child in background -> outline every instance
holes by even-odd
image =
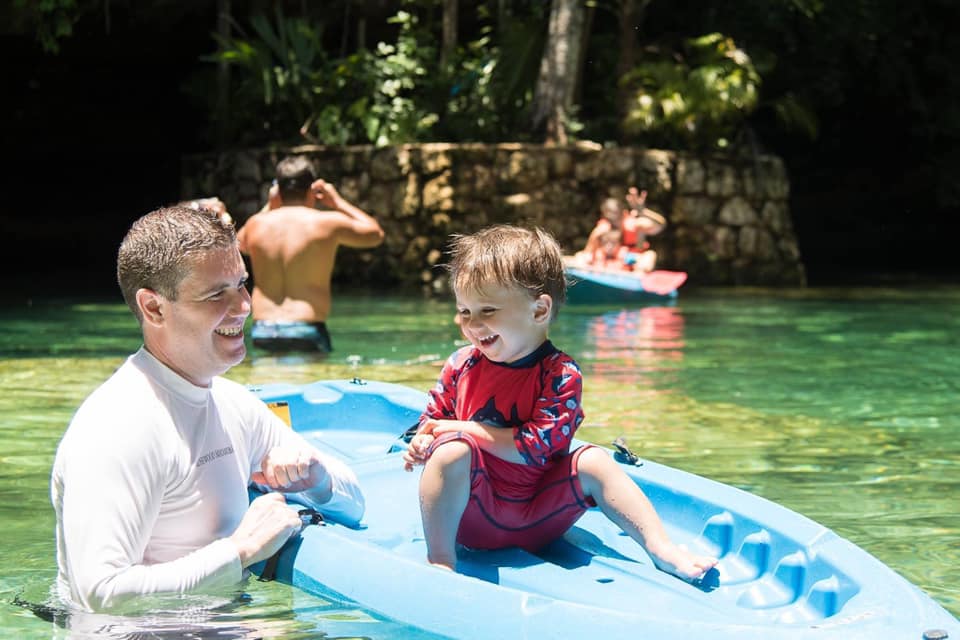
[[[534,551],[564,534],[589,507],[596,506],[646,550],[658,568],[686,580],[696,580],[717,563],[716,559],[695,555],[672,542],[649,499],[605,450],[588,444],[570,452],[570,442],[584,417],[581,403],[582,377],[576,362],[549,342],[548,330],[567,294],[561,251],[555,240],[543,230],[501,225],[453,239],[450,269],[462,334],[472,343],[456,351],[445,364],[417,432],[404,455],[406,470],[421,464],[420,499],[429,563],[455,570],[457,543],[480,550],[515,546]]]
[[[600,248],[600,239],[603,234],[612,231],[621,231],[625,211],[623,209],[619,200],[615,198],[607,198],[600,204],[600,217],[589,235],[584,249],[576,255],[590,264]]]
[[[650,246],[647,237],[659,234],[666,227],[666,219],[659,213],[645,206],[647,192],[631,187],[626,196],[627,208],[622,207],[620,201],[615,198],[606,198],[600,206],[600,217],[590,234],[583,250],[574,255],[574,264],[590,267],[624,269],[644,274],[656,268],[657,254]],[[613,231],[619,231],[621,235],[620,242],[624,249],[620,254],[620,259],[611,262],[612,251],[605,250],[601,245],[602,239],[610,238]]]
[[[597,268],[612,270],[632,270],[633,255],[628,247],[622,244],[623,233],[615,228],[603,233],[599,236],[599,245],[592,258],[591,265]]]

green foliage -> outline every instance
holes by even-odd
[[[323,24],[299,18],[288,18],[278,11],[270,20],[262,15],[250,19],[250,35],[218,40],[219,50],[206,60],[231,65],[231,106],[228,113],[216,115],[220,125],[227,129],[229,138],[239,145],[306,140],[333,145],[371,143],[379,146],[429,140],[497,142],[506,139],[525,139],[526,121],[545,33],[539,8],[510,20],[499,32],[496,43],[489,29],[456,49],[444,69],[438,68],[439,46],[436,35],[424,26],[415,11],[399,10],[388,22],[397,27],[395,42],[379,42],[372,50],[362,49],[341,58],[330,58],[322,46]],[[211,112],[215,107],[207,79],[194,85],[190,92],[206,101]]]
[[[259,14],[250,20],[255,37],[218,38],[219,50],[208,60],[230,64],[234,72],[231,78],[233,90],[229,119],[235,139],[245,142],[263,142],[294,139],[299,135],[323,144],[371,143],[381,146],[415,140],[435,122],[437,116],[418,106],[413,97],[427,73],[425,61],[434,56],[432,48],[419,45],[415,34],[417,23],[415,16],[401,11],[391,21],[401,26],[396,44],[379,43],[375,51],[361,50],[342,59],[329,59],[322,45],[323,24],[299,18],[287,18],[278,10],[272,20]]]
[[[684,51],[679,54],[669,52],[649,57],[621,80],[634,90],[634,97],[623,125],[626,133],[640,137],[649,144],[677,147],[709,148],[727,146],[737,127],[743,123],[758,104],[761,78],[749,56],[728,37],[717,33],[686,40]]]
[[[446,69],[441,70],[434,83],[433,97],[442,110],[442,115],[432,133],[439,139],[454,141],[498,142],[504,140],[523,140],[529,137],[527,122],[545,32],[539,22],[527,17],[514,19],[500,29],[496,41],[490,33],[460,47]]]
[[[14,0],[13,5],[20,29],[33,29],[36,38],[46,52],[55,54],[59,53],[61,41],[70,37],[73,33],[73,27],[80,17],[82,9],[78,4],[77,0]]]
[[[614,71],[620,60],[620,1],[587,1],[592,16],[577,116],[584,123],[583,135],[596,140],[624,140],[621,128],[641,144],[677,148],[709,148],[735,144],[744,133],[771,151],[809,150],[810,139],[849,155],[881,135],[905,141],[916,169],[909,174],[913,190],[936,196],[937,206],[958,206],[960,195],[956,182],[960,136],[960,77],[954,71],[960,48],[952,26],[960,20],[960,5],[954,0],[922,0],[900,3],[877,0],[746,0],[697,3],[645,2],[634,35],[644,58],[626,80],[634,98],[627,118],[622,121]],[[306,139],[329,144],[372,143],[380,145],[424,140],[473,141],[538,140],[527,124],[550,12],[547,0],[482,0],[459,3],[458,46],[443,69],[438,62],[443,3],[438,0],[388,0],[372,3],[332,0],[314,3],[231,3],[237,36],[218,42],[219,50],[205,59],[230,66],[229,105],[218,105],[214,64],[190,81],[192,94],[207,104],[216,139],[238,146],[296,143]],[[214,3],[185,3],[172,0],[13,0],[0,8],[0,17],[11,35],[34,37],[46,53],[56,53],[72,38],[80,49],[101,47],[107,35],[118,48],[164,35],[213,28],[218,17]],[[376,46],[350,50],[352,29],[363,19]],[[249,12],[272,5],[302,12],[302,18],[287,18],[280,12],[247,18]],[[385,26],[383,15],[395,15]]]
[[[415,100],[418,90],[426,82],[429,61],[437,56],[436,50],[418,30],[418,19],[411,13],[401,11],[388,22],[399,24],[401,29],[395,45],[379,42],[374,56],[370,59],[365,77],[368,93],[371,97],[365,109],[365,126],[367,139],[379,146],[416,140],[436,122],[437,114],[419,105],[423,102]]]

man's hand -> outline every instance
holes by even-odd
[[[278,491],[290,493],[305,491],[311,489],[323,489],[322,482],[330,486],[331,480],[324,465],[317,452],[311,448],[295,448],[273,447],[261,461],[261,472],[254,472],[251,477],[252,481]]]
[[[636,187],[630,187],[625,198],[629,206],[631,211],[641,212],[645,204],[647,196],[647,192],[646,190],[639,192]]]
[[[268,558],[278,551],[287,540],[300,531],[302,523],[297,512],[287,506],[283,495],[278,493],[270,493],[259,497],[252,502],[236,530],[229,538],[237,548],[242,567],[246,568],[255,563]]]
[[[316,200],[316,204],[320,205],[324,208],[339,211],[342,207],[342,198],[336,189],[333,184],[329,183],[322,179],[318,179],[313,182],[311,186]]]

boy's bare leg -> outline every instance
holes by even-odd
[[[658,568],[686,580],[699,578],[717,563],[717,559],[694,554],[672,542],[652,504],[643,492],[623,471],[603,449],[591,448],[579,455],[578,473],[584,493],[594,499],[604,514],[647,551]]]
[[[461,518],[469,500],[470,490],[471,450],[468,444],[455,440],[438,446],[427,461],[420,482],[420,497],[421,511],[429,563],[452,570],[456,569],[456,536]]]

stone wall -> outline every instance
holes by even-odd
[[[441,264],[449,234],[469,232],[499,222],[540,225],[550,231],[570,254],[582,247],[598,216],[598,205],[606,196],[622,197],[631,184],[648,191],[647,206],[664,214],[670,222],[666,230],[650,240],[659,255],[658,268],[688,271],[690,284],[803,286],[806,278],[788,208],[789,182],[782,160],[774,156],[738,157],[715,155],[706,156],[637,148],[605,148],[590,143],[560,147],[520,144],[447,144],[437,143],[378,148],[363,146],[251,150],[183,158],[182,197],[219,195],[240,224],[263,204],[278,159],[291,152],[310,155],[321,177],[333,182],[342,195],[376,217],[386,231],[385,245],[373,250],[340,249],[334,280],[376,287],[421,287],[440,292],[446,284]]]

